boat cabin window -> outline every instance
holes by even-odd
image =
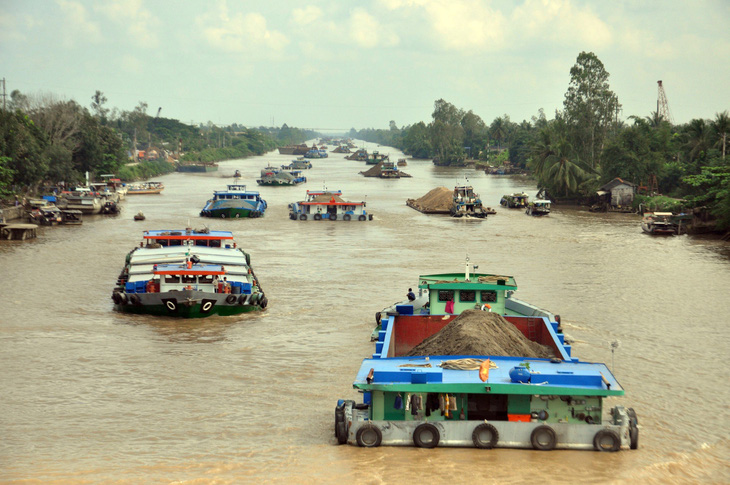
[[[454,291],[452,290],[439,290],[438,293],[438,301],[445,302],[450,300],[454,298]]]
[[[180,282],[180,278],[176,275],[165,275],[165,283],[178,283]]]
[[[507,395],[503,394],[468,394],[468,420],[495,420],[508,421],[508,416]]]
[[[461,290],[460,293],[460,301],[463,302],[475,302],[476,300],[476,291],[472,290]]]
[[[484,290],[486,291],[481,291],[481,302],[485,303],[490,302],[497,302],[497,292],[493,290]]]
[[[213,276],[211,275],[200,275],[198,281],[202,284],[212,284],[213,280]]]
[[[221,247],[221,241],[219,240],[210,240],[209,242],[209,246],[212,247]]]
[[[196,283],[196,276],[194,275],[182,275],[182,283],[185,284],[192,284]]]

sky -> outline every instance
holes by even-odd
[[[217,125],[276,126],[284,125],[339,133],[354,128],[388,128],[391,119],[400,127],[431,119],[435,100],[442,99],[480,116],[486,123],[507,113],[512,121],[530,120],[542,108],[549,119],[561,108],[570,80],[570,70],[580,52],[594,52],[610,75],[609,83],[622,105],[621,120],[633,115],[645,117],[657,109],[658,80],[662,80],[673,121],[684,124],[694,118],[710,119],[730,107],[730,0],[591,1],[569,0],[311,0],[0,0],[0,77],[5,79],[7,95],[15,89],[26,95],[50,94],[90,107],[91,97],[97,89],[108,98],[107,107],[129,112],[142,101],[148,104],[148,113],[195,124],[211,122]]]

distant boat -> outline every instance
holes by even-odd
[[[218,164],[214,163],[206,163],[200,162],[198,163],[181,163],[177,168],[177,172],[185,172],[200,173],[213,172],[218,170]]]
[[[301,171],[290,171],[275,169],[271,167],[266,168],[261,170],[261,178],[257,180],[257,184],[265,186],[287,186],[298,185],[306,182],[307,178],[303,176]]]
[[[131,184],[127,185],[127,195],[139,195],[156,194],[160,194],[164,189],[164,184],[160,182],[144,182],[140,183]]]

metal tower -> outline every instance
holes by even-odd
[[[666,95],[661,80],[657,81],[658,85],[657,113],[660,116],[666,121],[667,121],[674,126],[674,121],[670,111]]]

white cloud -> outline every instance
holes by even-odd
[[[322,10],[318,7],[310,5],[304,8],[298,8],[293,10],[292,15],[294,23],[301,25],[307,25],[315,22],[321,19],[323,14]]]
[[[142,0],[112,0],[101,3],[96,9],[104,13],[111,19],[125,26],[129,34],[131,40],[142,46],[151,47],[156,47],[159,42],[156,32],[159,26],[159,20],[147,9],[143,7]]]
[[[64,43],[69,46],[77,42],[97,42],[101,40],[101,35],[99,25],[89,19],[88,13],[85,7],[79,2],[67,0],[56,0],[66,18],[66,21],[69,27],[64,30]]]
[[[129,73],[140,75],[143,74],[144,70],[143,68],[144,64],[135,57],[130,55],[123,55],[121,62],[121,66],[124,72]]]
[[[352,12],[349,23],[349,33],[351,38],[357,45],[367,48],[372,48],[380,46],[393,46],[398,44],[400,40],[397,34],[382,27],[376,18],[371,15],[361,8],[357,8]]]
[[[256,49],[265,48],[275,51],[280,51],[289,44],[289,40],[284,34],[268,28],[266,18],[258,13],[236,13],[233,17],[229,15],[226,3],[222,1],[218,15],[206,16],[200,21],[203,35],[207,42],[214,47],[231,52],[250,52]]]
[[[613,35],[610,27],[588,7],[576,6],[569,0],[527,0],[524,4],[514,9],[511,19],[511,29],[514,41],[526,40],[531,43],[538,40],[555,42],[559,44],[585,46],[585,49],[599,49],[609,47],[613,42]]]

